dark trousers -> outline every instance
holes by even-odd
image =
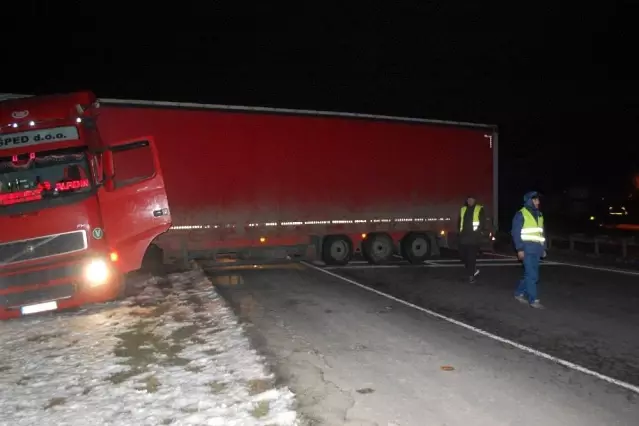
[[[476,261],[479,250],[479,245],[471,245],[463,244],[459,246],[460,251],[460,255],[461,259],[465,266],[466,270],[468,276],[474,276],[476,269]]]
[[[524,271],[522,279],[521,279],[515,292],[515,296],[524,295],[532,304],[538,297],[538,291],[537,289],[539,277],[540,261],[544,249],[541,245],[532,243],[527,243],[524,248],[524,257],[523,262]]]

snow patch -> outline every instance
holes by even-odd
[[[195,266],[191,272],[170,275],[164,279],[156,277],[131,283],[135,295],[123,302],[90,307],[78,313],[43,315],[0,323],[0,425],[6,425],[223,425],[298,425],[294,396],[287,387],[275,388],[273,375],[267,371],[264,360],[251,346],[235,316],[200,269]]]

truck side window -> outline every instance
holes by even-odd
[[[153,177],[155,172],[153,153],[148,141],[142,141],[112,148],[114,169],[114,179],[115,187],[118,188]]]

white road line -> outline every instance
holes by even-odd
[[[492,252],[494,253],[490,253],[490,255],[499,257],[512,259],[516,259],[516,257],[511,255],[506,255],[498,253]]]
[[[497,263],[481,263],[477,262],[477,267],[489,267],[512,266],[522,266],[518,263],[512,262],[505,263],[507,262]],[[430,266],[443,268],[450,267],[466,267],[462,264],[442,263],[429,263],[424,266]],[[557,265],[554,263],[545,262],[540,265]]]
[[[332,270],[343,269],[387,269],[408,268],[406,269],[415,268],[461,268],[466,267],[461,264],[441,263],[437,263],[425,262],[424,264],[416,265],[403,264],[399,265],[395,264],[391,265],[376,265],[372,264],[362,265],[353,265],[329,266],[324,267],[324,269]],[[520,266],[520,263],[491,263],[479,264],[478,262],[477,266],[486,267],[516,266]],[[546,262],[541,265],[557,265],[559,264]]]
[[[312,262],[315,266],[324,267],[327,269],[359,269],[378,268],[382,269],[387,268],[391,268],[410,267],[414,268],[425,267],[440,267],[459,268],[464,266],[459,260],[445,259],[439,259],[435,260],[425,261],[421,264],[411,264],[407,262],[397,263],[386,265],[378,265],[370,264],[366,261],[352,261],[345,265],[327,266],[324,262],[316,261]],[[502,259],[490,259],[489,262],[482,262],[479,258],[477,261],[477,265],[483,267],[512,266],[521,266],[520,262],[508,262]],[[560,263],[543,261],[541,265],[558,265]]]
[[[327,266],[323,268],[328,270],[347,269],[394,269],[401,268],[407,265],[345,265],[341,266]],[[426,265],[418,265],[415,267],[426,267]]]
[[[554,264],[563,266],[567,266],[576,268],[606,272],[616,273],[624,275],[639,276],[639,271],[626,270],[622,269],[595,266],[578,264],[568,262],[554,261],[550,262],[545,260],[543,263],[548,264]],[[493,255],[498,256],[504,258],[512,259],[516,259],[514,256],[510,256],[496,253],[492,253]]]
[[[639,271],[623,270],[624,269],[610,268],[593,266],[577,264],[562,262],[555,262],[556,264],[566,266],[583,269],[591,270],[595,270],[605,272],[610,272],[625,275],[635,276],[639,276]]]
[[[474,332],[502,343],[539,357],[556,363],[565,367],[597,378],[606,382],[610,383],[639,394],[639,387],[602,374],[566,360],[561,359],[535,349],[496,335],[454,319],[424,308],[369,287],[358,282],[307,262],[300,262],[306,266],[376,294],[420,311],[432,316]]]
[[[458,259],[433,259],[431,260],[425,262],[449,263],[459,263],[462,261]],[[478,258],[476,259],[477,263],[492,262],[504,262],[505,260],[500,258],[498,259],[494,259]],[[517,259],[512,259],[515,260]]]

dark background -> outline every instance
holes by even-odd
[[[636,127],[639,110],[639,91],[636,40],[637,7],[623,2],[608,2],[597,7],[534,3],[489,6],[479,2],[361,2],[361,6],[343,3],[277,4],[214,1],[206,3],[64,2],[64,7],[26,2],[7,8],[4,14],[1,92],[48,93],[91,88],[98,96],[334,110],[494,123],[500,127],[500,190],[502,218],[507,220],[520,201],[523,192],[534,189],[553,195],[575,184],[612,194],[628,194],[632,174],[639,171],[639,144]]]

